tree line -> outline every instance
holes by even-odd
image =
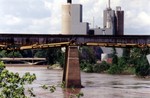
[[[150,66],[146,57],[146,55],[150,54],[150,48],[123,48],[123,52],[122,57],[118,57],[117,54],[116,49],[114,48],[112,48],[111,59],[112,57],[112,63],[108,63],[104,61],[100,63],[96,63],[98,62],[96,61],[100,59],[100,55],[102,52],[102,50],[100,50],[94,51],[97,49],[94,47],[88,47],[84,46],[79,48],[79,54],[81,70],[85,71],[86,72],[93,72],[102,73],[104,72],[112,74],[135,74],[139,76],[145,76],[150,75]],[[60,49],[62,48],[49,48],[47,49],[39,49],[23,50],[21,51],[17,50],[13,51],[5,50],[0,50],[0,56],[1,58],[6,57],[11,57],[9,58],[16,57],[24,57],[22,58],[33,57],[46,58],[47,60],[47,64],[51,65],[54,64],[59,63],[61,67],[63,67],[65,63],[65,53]]]
[[[83,50],[86,50],[86,54],[89,55],[87,54],[91,55],[86,58],[82,57],[79,58],[81,59],[80,61],[81,69],[86,72],[92,72],[101,73],[118,74],[136,74],[138,76],[146,76],[150,75],[150,66],[146,57],[146,55],[150,54],[150,48],[123,48],[123,53],[121,57],[119,57],[118,58],[117,53],[115,48],[112,48],[111,59],[112,57],[112,63],[108,63],[104,61],[103,61],[100,63],[96,63],[97,59],[95,54],[93,48],[83,47],[82,51]]]

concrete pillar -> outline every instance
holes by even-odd
[[[63,67],[63,76],[62,80],[64,83],[66,79],[66,75],[67,65],[68,53],[68,47],[65,47],[65,65]]]
[[[67,62],[66,66],[63,68],[67,68],[65,69],[64,70],[63,81],[65,82],[66,86],[66,88],[74,87],[76,88],[80,88],[82,87],[81,84],[80,68],[79,62],[79,58],[78,47],[76,46],[69,46],[66,52],[67,58],[66,62]]]

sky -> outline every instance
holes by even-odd
[[[59,34],[61,31],[61,5],[66,3],[67,0],[0,0],[0,32],[3,33],[18,33],[31,34],[31,33],[35,34],[39,33],[44,34]],[[149,10],[150,4],[150,0],[111,0],[111,8],[115,10],[116,6],[120,6],[123,8],[121,9],[125,11],[125,34],[128,35],[150,35],[150,8]],[[71,0],[76,4],[82,4],[83,6],[83,21],[85,22],[89,22],[93,27],[93,18],[95,22],[94,25],[96,27],[102,27],[103,21],[103,10],[107,7],[108,3],[107,5],[108,0]]]

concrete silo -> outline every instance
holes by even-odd
[[[62,5],[62,30],[61,34],[69,34],[67,35],[71,34],[74,35],[87,34],[89,28],[88,23],[84,22],[82,22],[82,5],[80,4],[72,4],[71,0],[68,0],[67,4]]]
[[[71,16],[70,12],[71,8],[71,4],[67,3],[69,4],[63,5],[62,6],[62,34],[69,34],[71,31]]]

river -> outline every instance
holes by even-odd
[[[34,66],[28,67],[19,67],[14,66],[16,67],[5,67],[9,70],[13,72],[17,72],[21,74],[21,75],[25,73],[26,72],[35,73],[37,77],[37,78],[32,85],[28,85],[28,87],[33,87],[34,91],[35,94],[37,95],[36,98],[69,98],[69,97],[72,93],[76,94],[80,92],[83,92],[84,96],[80,98],[150,98],[150,79],[144,79],[138,78],[133,75],[111,75],[105,74],[87,73],[81,72],[82,81],[82,85],[85,87],[81,89],[72,90],[74,89],[69,89],[63,90],[62,88],[58,87],[56,87],[56,91],[53,93],[49,93],[51,92],[47,90],[43,90],[40,86],[44,84],[47,85],[56,85],[60,84],[62,79],[62,75],[63,71],[61,70],[48,70],[45,66],[39,67],[41,66],[32,67]]]

